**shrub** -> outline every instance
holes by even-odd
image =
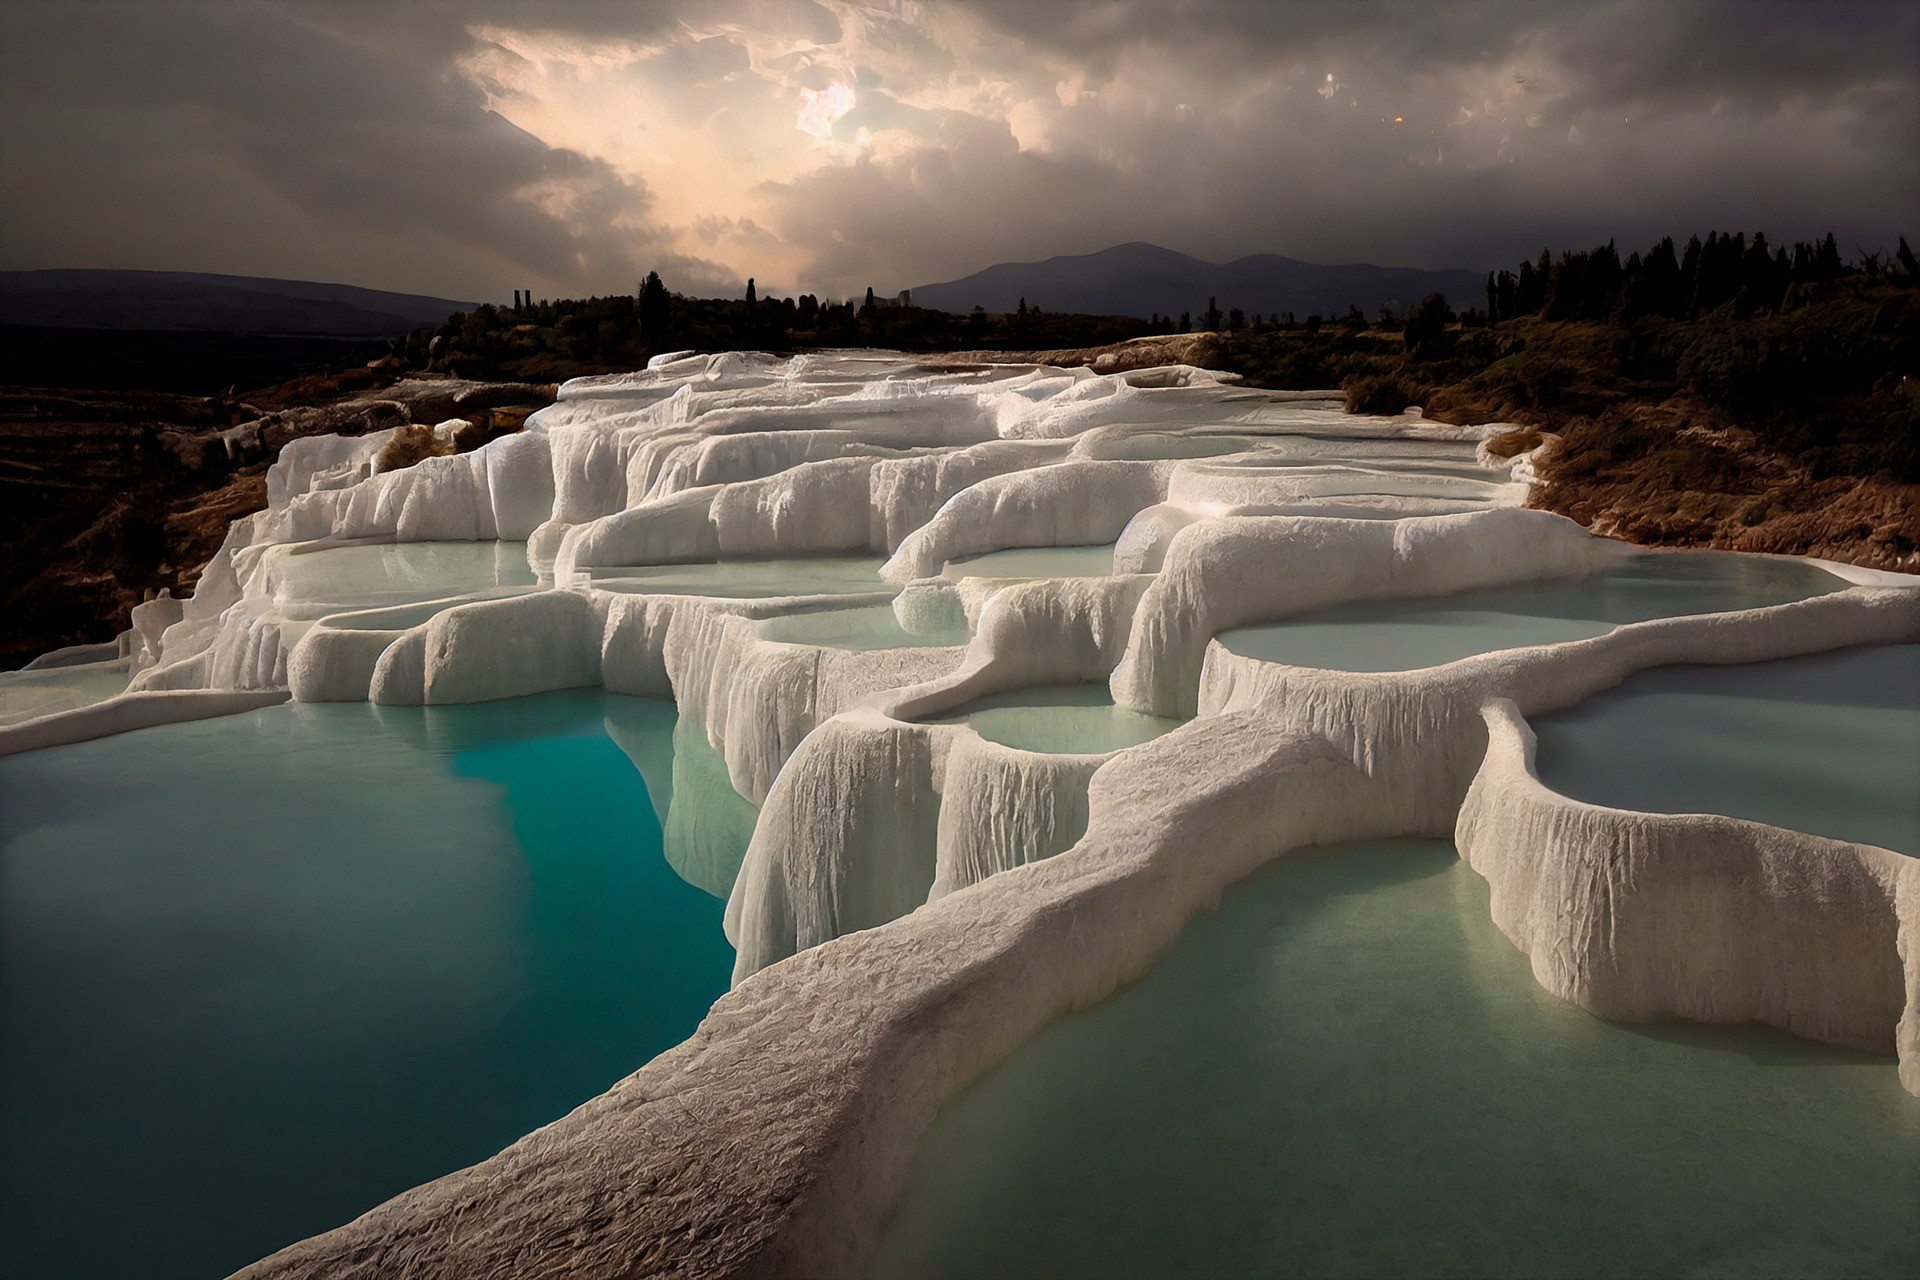
[[[396,429],[393,435],[376,457],[374,469],[377,474],[409,467],[428,457],[443,456],[452,452],[451,446],[437,439],[432,427],[422,424],[407,424]]]
[[[1346,386],[1345,409],[1349,414],[1397,414],[1422,399],[1422,389],[1415,388],[1394,374],[1358,378]]]

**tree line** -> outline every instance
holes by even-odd
[[[1521,262],[1518,272],[1502,270],[1488,274],[1485,312],[1493,323],[1534,315],[1549,320],[1629,323],[1647,316],[1691,320],[1733,302],[1742,314],[1781,308],[1795,287],[1825,285],[1848,275],[1883,276],[1896,264],[1908,279],[1920,280],[1920,267],[1903,236],[1891,263],[1878,253],[1863,253],[1854,263],[1845,261],[1831,232],[1818,241],[1773,246],[1763,234],[1709,232],[1704,242],[1696,234],[1679,250],[1671,237],[1664,238],[1644,255],[1634,251],[1622,262],[1613,242],[1591,250],[1563,252],[1557,260],[1544,248],[1536,262]]]

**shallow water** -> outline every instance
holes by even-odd
[[[365,608],[447,597],[499,587],[533,586],[536,580],[526,558],[526,543],[515,541],[421,542],[340,547],[300,554],[274,553],[267,567],[264,588],[279,605],[326,604]]]
[[[1236,628],[1217,637],[1230,652],[1289,665],[1361,672],[1414,670],[1502,649],[1591,638],[1623,624],[1665,617],[1728,611],[1785,603],[1844,589],[1846,582],[1806,562],[1706,552],[1637,555],[1589,577],[1523,584],[1426,599],[1359,602],[1319,610],[1287,621]]]
[[[671,705],[581,691],[444,709],[296,704],[0,759],[0,1203],[0,1273],[10,1277],[210,1277],[344,1221],[412,1185],[482,1159],[597,1093],[688,1034],[728,984],[733,957],[721,931],[722,901],[677,877],[664,856],[656,804],[672,813],[675,714]],[[726,861],[709,830],[707,860]]]
[[[949,578],[1029,578],[1105,576],[1113,572],[1114,543],[1095,546],[1039,547],[1007,549],[954,560],[946,565],[943,575]]]
[[[1534,718],[1540,775],[1547,785],[1572,798],[1613,807],[1665,813],[1720,813],[1920,856],[1920,644],[1856,648],[1791,660],[1726,667],[1676,666],[1643,672],[1567,711]]]
[[[980,698],[927,721],[933,724],[967,724],[983,739],[1023,750],[1059,754],[1101,754],[1141,744],[1179,727],[1182,722],[1114,706],[1108,686],[1092,683],[1022,689]]]
[[[924,632],[911,632],[902,627],[891,605],[878,605],[797,612],[763,620],[756,631],[765,640],[852,650],[872,650],[908,647],[938,647],[965,646],[971,637],[962,617],[959,623]]]
[[[945,1107],[923,1145],[869,1274],[877,1277],[1422,1276],[1910,1276],[1920,1271],[1920,1101],[1901,1091],[1892,1061],[1759,1030],[1607,1024],[1539,990],[1525,960],[1487,920],[1487,886],[1441,841],[1396,841],[1290,855],[1228,892],[1141,981],[1049,1028]]]
[[[129,664],[125,660],[36,670],[0,672],[0,727],[21,723],[41,716],[88,706],[123,693],[129,682]]]
[[[652,593],[734,598],[750,598],[878,592],[886,589],[878,574],[884,559],[876,557],[803,557],[786,559],[745,559],[700,564],[606,567],[591,570],[593,585],[600,589],[638,594]]]

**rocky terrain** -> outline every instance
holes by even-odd
[[[14,667],[52,648],[105,640],[124,627],[131,607],[162,592],[187,595],[234,519],[266,506],[265,472],[286,442],[315,434],[357,435],[403,426],[461,419],[474,424],[461,443],[470,448],[518,426],[530,412],[552,400],[552,387],[402,376],[400,365],[390,361],[375,367],[305,375],[240,396],[22,387],[0,388],[0,601],[0,668]]]

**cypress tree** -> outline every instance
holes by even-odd
[[[1830,231],[1820,243],[1815,253],[1815,278],[1824,281],[1830,281],[1836,279],[1843,273],[1844,267],[1833,235]]]
[[[1681,262],[1680,276],[1676,293],[1675,316],[1684,317],[1695,314],[1695,300],[1697,294],[1704,248],[1696,234],[1690,237]]]
[[[660,350],[666,346],[668,323],[671,311],[670,298],[657,272],[650,272],[641,286],[639,302],[639,320],[643,342],[651,349]]]

